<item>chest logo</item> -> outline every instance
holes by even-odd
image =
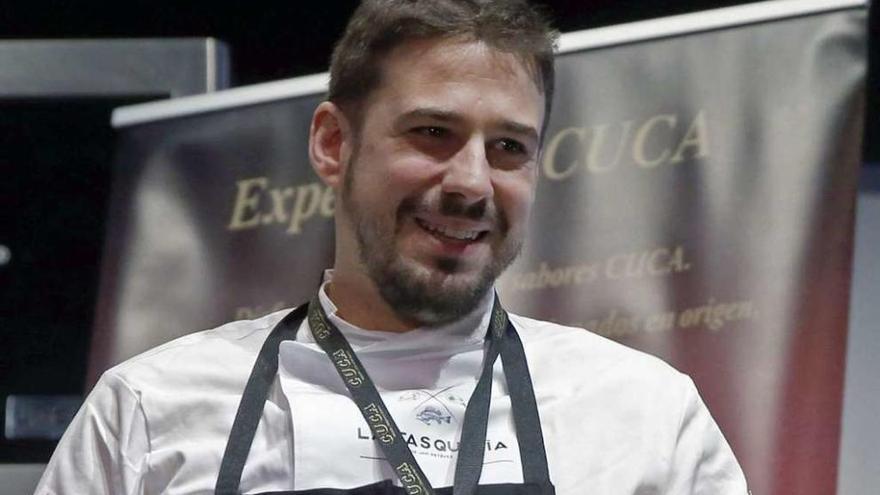
[[[450,424],[452,419],[451,414],[444,414],[444,412],[437,408],[432,406],[427,406],[416,415],[416,419],[427,425],[436,424]]]
[[[409,402],[414,403],[412,409],[415,419],[426,425],[437,425],[452,424],[457,418],[453,408],[466,406],[466,402],[451,391],[456,386],[451,386],[436,392],[425,390],[413,390],[402,395],[398,398],[398,402]]]

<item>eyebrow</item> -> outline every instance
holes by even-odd
[[[430,107],[421,107],[409,111],[402,114],[395,119],[395,123],[399,124],[407,120],[423,118],[436,120],[443,122],[460,122],[464,120],[462,116],[455,112],[438,108]],[[497,125],[503,130],[513,133],[526,136],[537,141],[539,137],[537,130],[533,127],[528,125],[509,120],[501,120]]]
[[[506,120],[501,122],[501,128],[511,133],[523,135],[527,136],[531,139],[538,141],[539,138],[537,130],[531,126],[511,121]]]

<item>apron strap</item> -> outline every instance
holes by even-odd
[[[502,347],[501,356],[504,373],[511,399],[511,406],[521,459],[524,482],[550,485],[549,472],[540,418],[528,365],[522,343],[514,326],[508,318],[506,329],[507,335],[500,343]]]
[[[485,363],[479,379],[466,407],[460,440],[460,444],[453,481],[453,495],[465,494],[470,495],[477,493],[477,488],[484,463],[485,445],[491,401],[491,394],[494,366],[500,351],[499,339],[491,338],[488,342],[487,351],[484,357]],[[466,439],[476,439],[473,441],[466,441]]]
[[[308,305],[304,304],[289,313],[273,329],[262,346],[243,392],[223,456],[217,481],[215,487],[215,495],[238,495],[242,473],[271,387],[276,377],[278,366],[278,349],[282,340],[295,339],[299,325],[305,317]]]

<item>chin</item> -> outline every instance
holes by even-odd
[[[481,271],[466,272],[458,271],[450,272],[448,264],[436,265],[426,265],[411,259],[399,259],[382,270],[371,270],[371,275],[385,301],[403,318],[423,326],[437,326],[454,321],[466,315],[475,309],[494,282],[494,276],[487,263]]]

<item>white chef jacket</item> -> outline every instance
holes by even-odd
[[[746,495],[744,475],[724,438],[702,402],[691,380],[656,358],[580,329],[509,315],[522,340],[532,376],[546,446],[551,480],[559,495],[691,495]],[[35,494],[212,494],[227,439],[246,382],[261,345],[275,324],[287,314],[287,309],[255,320],[235,322],[174,340],[112,368],[102,376],[62,438],[36,490]],[[241,480],[242,493],[329,488],[355,488],[395,477],[331,363],[313,339],[305,320],[295,340],[280,344],[278,375],[267,400]],[[342,321],[322,288],[319,296],[324,309],[355,350],[433,487],[451,486],[464,408],[479,375],[492,300],[491,293],[471,315],[444,327],[394,333],[362,330]],[[491,406],[481,484],[522,482],[519,452],[500,360],[495,364]]]

